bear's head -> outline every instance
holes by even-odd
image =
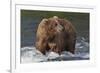
[[[48,34],[53,35],[55,35],[62,31],[63,31],[64,27],[60,24],[59,19],[57,16],[54,16],[54,17],[46,19],[45,20],[45,26],[48,33]]]

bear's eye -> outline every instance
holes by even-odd
[[[57,26],[57,23],[54,25]]]

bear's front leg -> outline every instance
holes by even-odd
[[[36,41],[36,49],[40,51],[44,56],[46,53],[47,44],[45,40],[44,42],[43,38],[41,41],[40,39],[37,43]]]

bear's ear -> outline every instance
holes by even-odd
[[[41,21],[44,22],[48,22],[48,19],[45,18]]]
[[[58,19],[58,16],[53,16],[54,19]]]
[[[46,23],[47,25],[48,19],[45,18],[41,20],[43,21],[40,22],[40,25],[44,26]]]

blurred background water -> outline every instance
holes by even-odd
[[[47,11],[41,11],[25,10],[21,10],[21,34],[20,32],[21,36],[21,41],[20,39],[21,43],[21,48],[28,46],[32,46],[34,47],[36,39],[36,32],[38,25],[41,21],[43,18],[47,18],[55,16],[58,16],[60,18],[64,18],[72,22],[73,26],[76,28],[77,32],[77,36],[76,49],[77,47],[76,52],[78,53],[82,53],[80,52],[84,53],[88,53],[89,55],[89,40],[90,42],[89,37],[89,13],[73,12],[63,12]],[[22,51],[21,52],[22,54]]]

